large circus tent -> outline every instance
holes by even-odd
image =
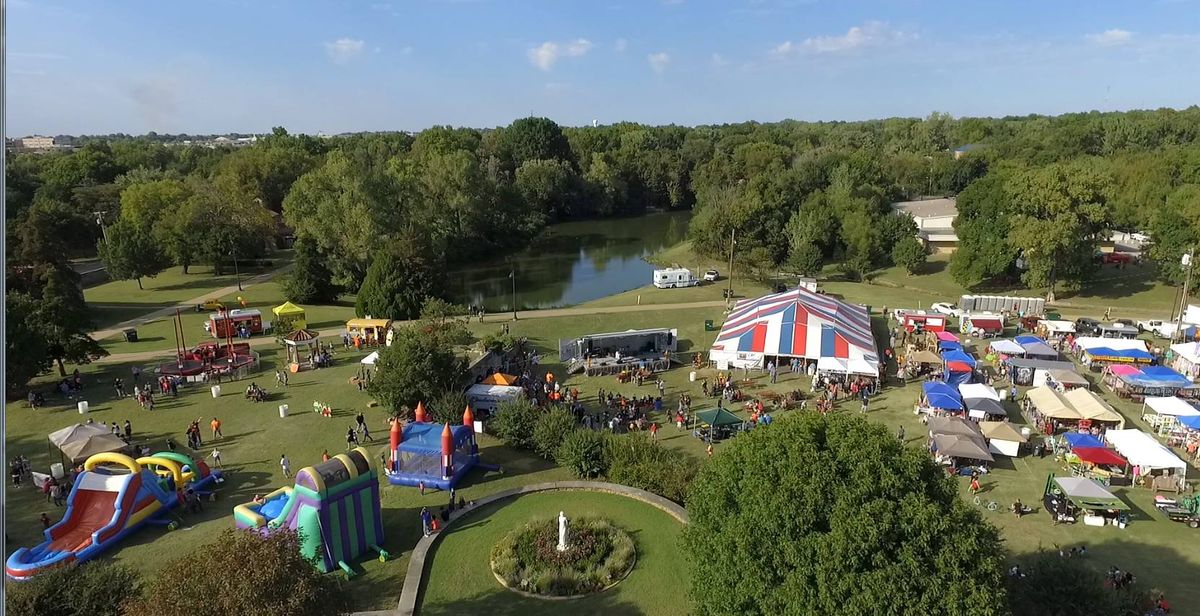
[[[879,375],[879,358],[871,331],[870,319],[866,307],[850,304],[800,288],[739,302],[724,323],[710,351],[710,358],[721,370],[733,367],[764,367],[769,360],[785,364],[793,358],[800,358],[809,363],[815,362],[817,370],[875,376]]]

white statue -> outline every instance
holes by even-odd
[[[559,539],[557,547],[557,550],[561,552],[567,550],[567,519],[561,510],[558,518],[559,530]]]

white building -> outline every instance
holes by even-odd
[[[917,235],[929,249],[935,252],[952,252],[956,249],[958,240],[953,225],[957,213],[955,197],[947,198],[931,198],[892,203],[891,208],[899,214],[908,214],[912,216],[918,227]]]

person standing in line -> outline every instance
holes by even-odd
[[[290,462],[286,455],[287,454],[281,454],[280,463],[285,478],[291,478]]]
[[[422,528],[423,536],[428,537],[430,533],[432,517],[427,508],[423,507],[420,513],[420,519]]]

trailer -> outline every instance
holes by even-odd
[[[958,303],[958,307],[965,312],[1008,312],[1015,313],[1021,316],[1040,316],[1044,314],[1046,302],[1044,298],[1030,298],[1011,296],[962,295]]]
[[[264,328],[261,313],[256,309],[236,309],[217,312],[211,315],[207,329],[212,337],[219,339],[238,336],[243,329],[249,335],[263,334]]]
[[[1177,500],[1155,495],[1155,507],[1170,520],[1187,524],[1191,528],[1195,529],[1200,528],[1200,496],[1184,497]]]
[[[695,286],[700,283],[700,279],[694,276],[691,271],[685,268],[668,268],[664,269],[653,270],[653,283],[655,287],[663,289],[672,288],[678,288]]]

